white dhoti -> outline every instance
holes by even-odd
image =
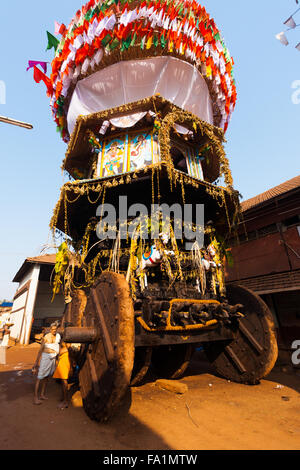
[[[58,356],[54,353],[52,354],[46,353],[42,353],[39,369],[37,378],[40,380],[50,377],[54,374],[56,366],[56,356]]]

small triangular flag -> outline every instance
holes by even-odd
[[[135,45],[136,40],[137,36],[137,35],[136,31],[134,34],[130,45],[131,47]]]
[[[47,31],[48,43],[47,49],[45,50],[49,50],[53,48],[54,48],[55,52],[56,51],[59,44],[59,40],[52,35],[52,34]]]
[[[56,20],[54,23],[55,27],[54,35],[55,33],[55,35],[59,35],[59,34],[63,35],[66,30],[66,26],[63,24],[59,24]]]
[[[114,50],[119,44],[119,42],[118,38],[116,38],[110,43],[109,48],[110,50]]]
[[[276,39],[278,39],[282,44],[287,46],[289,43],[284,33],[285,32],[282,32],[276,35]]]
[[[296,48],[300,53],[300,43],[298,43],[298,46],[297,44]]]
[[[26,69],[27,71],[31,68],[35,66],[39,65],[43,68],[45,75],[47,72],[47,62],[39,61],[35,61],[29,60],[28,63],[28,68]]]
[[[296,24],[292,16],[289,18],[287,18],[289,19],[285,21],[284,24],[285,25],[289,28],[293,29],[296,28]]]
[[[34,67],[34,72],[33,76],[36,83],[40,83],[40,81],[43,81],[45,84],[47,88],[48,93],[50,96],[53,92],[53,89],[51,80],[40,70],[35,66]]]
[[[167,42],[165,38],[164,39],[164,35],[162,35],[161,38],[161,47],[164,48],[166,47]]]

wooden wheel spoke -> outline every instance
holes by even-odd
[[[230,346],[226,346],[225,350],[239,371],[243,374],[247,372],[247,371],[243,364]]]
[[[239,328],[242,333],[248,340],[256,350],[258,353],[262,353],[264,350],[265,349],[261,346],[242,321],[240,321],[239,324]]]
[[[93,303],[97,312],[98,312],[103,341],[106,352],[107,358],[110,363],[113,360],[114,356],[114,350],[105,320],[99,300],[97,294],[97,293],[94,289],[91,291],[92,301]]]

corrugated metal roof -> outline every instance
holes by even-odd
[[[299,175],[287,181],[258,195],[241,203],[242,211],[244,212],[256,206],[272,199],[297,188],[300,187],[300,175]]]

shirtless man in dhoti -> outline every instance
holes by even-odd
[[[47,398],[45,395],[46,387],[49,377],[53,376],[56,366],[56,359],[59,353],[59,350],[61,338],[57,331],[58,326],[56,322],[50,326],[50,332],[43,338],[39,352],[34,366],[32,370],[37,377],[34,394],[34,404],[37,405],[43,404],[41,400],[46,400]],[[41,384],[41,393],[39,398],[39,388]]]

